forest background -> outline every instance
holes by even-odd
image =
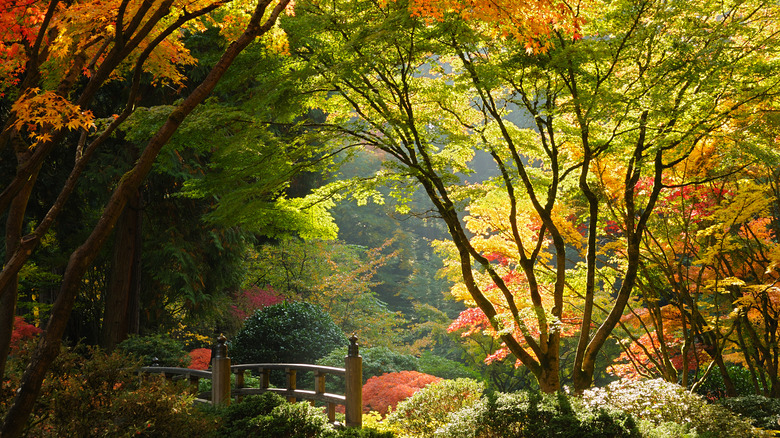
[[[501,391],[532,385],[551,392],[570,384],[577,392],[620,376],[659,377],[693,387],[717,373],[728,395],[737,395],[736,375],[746,376],[748,391],[778,398],[780,291],[778,284],[780,215],[777,134],[778,6],[772,2],[486,2],[464,7],[461,2],[286,1],[261,3],[145,1],[67,3],[3,0],[0,171],[5,264],[0,279],[0,362],[3,375],[18,316],[45,330],[14,407],[28,409],[62,339],[113,348],[131,334],[165,334],[203,348],[219,333],[234,334],[252,311],[280,300],[305,300],[324,308],[345,333],[358,332],[362,344],[414,355],[428,354],[469,367]],[[10,413],[3,428],[15,427]]]

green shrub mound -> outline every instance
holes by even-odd
[[[166,367],[187,367],[190,362],[190,357],[184,348],[184,345],[180,342],[163,335],[138,336],[132,335],[117,346],[117,350],[126,355],[134,356],[141,361],[142,366],[152,366],[155,362],[157,366]]]
[[[449,420],[451,414],[473,404],[479,400],[484,389],[484,384],[474,380],[461,378],[454,380],[441,380],[431,384],[420,390],[410,397],[398,403],[396,410],[391,412],[385,420],[392,429],[399,431],[402,436],[412,436],[422,438],[432,438],[436,430],[444,426]]]
[[[703,397],[691,393],[681,386],[667,382],[661,379],[634,381],[624,379],[610,384],[603,388],[594,388],[584,392],[582,399],[585,404],[592,407],[606,407],[622,411],[636,418],[643,436],[653,438],[658,437],[754,438],[773,435],[753,427],[749,421],[741,418],[722,406],[708,403]]]
[[[226,407],[206,408],[214,415],[220,418],[220,424],[218,429],[212,433],[211,438],[393,438],[393,433],[381,432],[371,429],[335,429],[327,420],[321,408],[314,407],[307,402],[288,403],[279,394],[267,392],[260,395],[247,397],[242,401]]]
[[[348,342],[346,337],[325,311],[315,305],[304,302],[287,302],[259,309],[251,316],[246,319],[243,326],[232,341],[229,353],[234,363],[313,363],[335,349],[340,347],[346,356]]]
[[[751,396],[728,398],[718,400],[717,403],[730,411],[738,414],[749,420],[753,426],[764,429],[780,431],[780,399],[775,399],[757,395],[751,395]]]
[[[438,438],[500,438],[504,437],[525,438],[637,438],[641,436],[635,423],[630,415],[614,410],[589,407],[560,393],[551,395],[532,391],[523,391],[509,394],[501,393],[480,400],[450,415],[448,423],[435,431],[434,436]]]

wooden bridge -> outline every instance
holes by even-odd
[[[186,378],[196,388],[197,402],[228,405],[234,397],[240,400],[244,396],[269,392],[275,392],[287,398],[288,401],[307,400],[313,402],[321,402],[325,404],[329,421],[334,423],[336,405],[345,406],[345,422],[347,427],[362,427],[362,359],[358,350],[357,338],[354,334],[350,339],[350,344],[345,361],[345,368],[341,368],[303,364],[265,363],[232,365],[227,353],[226,337],[222,336],[218,338],[211,370],[198,370],[185,368],[152,366],[141,368],[141,372],[162,374],[169,378]],[[344,376],[346,383],[345,394],[325,393],[326,375]],[[270,386],[270,370],[284,370],[287,376],[285,388],[275,388]],[[312,372],[314,376],[313,390],[298,389],[298,372]],[[245,387],[245,376],[248,371],[260,377],[260,387]],[[210,379],[213,387],[210,392],[198,393],[197,389],[200,379]],[[235,388],[231,384],[231,374],[235,376]]]

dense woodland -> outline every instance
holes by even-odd
[[[0,0],[0,218],[4,227],[0,281],[0,354],[2,437],[23,436],[47,394],[46,378],[78,349],[114,356],[123,346],[143,339],[172,340],[187,351],[209,348],[220,333],[240,340],[256,312],[284,303],[307,303],[325,314],[343,334],[357,333],[367,361],[414,365],[375,371],[421,371],[445,379],[468,376],[493,393],[525,390],[582,395],[616,381],[664,381],[714,400],[742,396],[780,397],[780,117],[780,4],[759,0],[596,0],[578,1],[520,0],[192,0]],[[346,350],[341,347],[302,358],[337,365]],[[236,358],[255,358],[237,342]]]

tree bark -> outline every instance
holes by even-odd
[[[108,351],[113,351],[117,344],[124,340],[132,331],[136,318],[133,312],[138,310],[134,303],[140,285],[138,277],[141,247],[141,199],[140,192],[136,191],[131,196],[121,215],[116,228],[113,252],[111,273],[105,296],[103,320],[101,331],[101,346]]]
[[[11,201],[7,214],[5,234],[5,264],[9,261],[20,246],[27,204],[34,186],[38,172],[37,170]],[[12,277],[0,293],[0,378],[4,381],[6,363],[10,352],[10,343],[12,335],[18,297],[18,271]],[[18,160],[23,161],[26,153],[17,154]]]

